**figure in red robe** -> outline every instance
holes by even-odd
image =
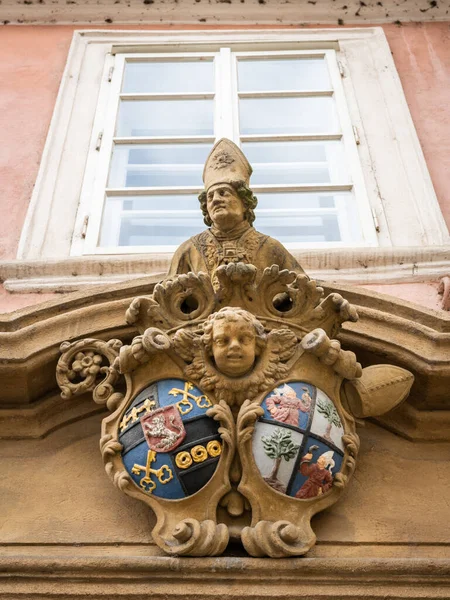
[[[306,427],[308,420],[312,400],[307,387],[302,388],[303,392],[300,400],[293,388],[286,384],[281,388],[275,389],[275,394],[266,400],[266,405],[270,414],[275,420],[298,427]],[[299,422],[299,410],[300,412],[300,425]]]
[[[301,474],[308,478],[296,493],[295,497],[302,499],[312,498],[321,495],[326,492],[332,487],[333,479],[331,471],[335,464],[333,457],[334,451],[329,451],[324,453],[317,459],[316,463],[311,464],[312,454],[308,453],[303,458],[300,465],[300,470]]]

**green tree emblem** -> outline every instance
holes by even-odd
[[[278,479],[278,473],[281,463],[283,457],[287,462],[295,457],[298,451],[300,446],[295,444],[292,439],[292,432],[287,429],[278,428],[269,436],[262,436],[261,438],[266,455],[275,461],[271,472],[269,476],[264,478],[269,485],[275,489],[284,493],[286,491],[285,487]]]
[[[323,415],[328,422],[325,433],[324,433],[323,437],[332,443],[331,434],[332,426],[338,427],[342,427],[341,421],[334,404],[328,401],[321,399],[319,399],[316,406],[319,413]]]

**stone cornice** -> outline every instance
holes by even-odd
[[[334,599],[338,597],[353,599],[365,597],[376,598],[447,598],[450,584],[450,560],[443,558],[410,559],[370,558],[344,558],[258,559],[236,556],[228,556],[217,558],[174,558],[155,556],[111,555],[108,551],[108,555],[63,556],[59,555],[25,556],[21,554],[0,557],[0,590],[5,598],[13,599],[18,598],[40,599],[45,597],[58,598],[119,597],[124,600],[151,597],[157,599],[177,598],[211,600],[218,598],[235,599],[245,597],[250,599],[263,598],[272,599],[284,597]]]
[[[376,24],[400,22],[443,21],[448,20],[446,2],[430,2],[426,0],[408,0],[408,2],[399,2],[395,0],[371,1],[348,0],[344,3],[331,0],[322,0],[318,2],[280,2],[276,0],[249,0],[238,2],[215,0],[211,3],[206,0],[157,0],[146,2],[139,0],[129,0],[115,3],[108,0],[74,0],[69,3],[65,0],[54,0],[50,2],[3,0],[1,11],[1,20],[16,24],[158,24],[245,24],[283,24],[287,25],[322,24],[340,25],[347,24],[357,25],[367,23]]]
[[[404,247],[400,248],[319,249],[312,251],[291,251],[312,277],[330,282],[335,281],[352,284],[401,283],[436,281],[448,274],[450,259],[450,245],[441,247],[417,248]],[[150,274],[157,278],[163,278],[170,264],[171,254],[124,255],[96,256],[62,259],[0,261],[0,279],[7,291],[18,293],[23,292],[69,292],[84,289],[93,285],[103,285],[126,281],[132,277],[140,278]]]

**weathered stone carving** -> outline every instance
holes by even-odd
[[[109,410],[114,410],[123,399],[123,394],[115,390],[115,385],[121,375],[113,365],[119,354],[119,350],[122,345],[122,341],[113,339],[106,342],[94,339],[85,339],[72,343],[66,342],[62,343],[60,348],[62,355],[59,360],[56,375],[63,399],[67,399],[88,391],[92,391],[94,401],[99,404],[106,404]]]
[[[214,287],[219,287],[215,272],[219,266],[233,263],[260,264],[267,266],[276,264],[281,268],[303,273],[303,270],[292,255],[277,241],[255,230],[252,225],[255,218],[254,210],[258,201],[248,186],[252,168],[239,148],[230,140],[222,139],[213,148],[206,162],[203,174],[205,189],[199,198],[205,224],[211,228],[185,241],[176,252],[169,271],[169,275],[192,272],[204,272],[208,274]]]
[[[210,315],[203,325],[203,334],[199,335],[182,329],[176,332],[173,339],[176,352],[187,362],[183,373],[189,380],[198,382],[200,389],[213,393],[218,401],[224,400],[234,411],[247,399],[253,399],[259,393],[282,378],[289,370],[288,361],[295,353],[297,342],[297,336],[288,329],[273,330],[266,335],[263,325],[249,312],[238,308],[226,307]]]
[[[103,420],[100,445],[106,472],[119,489],[151,506],[158,520],[152,534],[159,547],[169,555],[205,556],[222,554],[230,538],[240,539],[250,555],[279,557],[305,554],[316,541],[310,523],[312,516],[337,501],[355,468],[359,445],[354,419],[379,415],[393,408],[408,395],[413,378],[409,371],[385,364],[362,369],[353,352],[343,350],[335,338],[344,322],[357,320],[357,311],[337,293],[323,298],[323,290],[298,270],[281,269],[278,264],[267,264],[264,253],[255,255],[256,265],[248,264],[240,254],[218,262],[207,273],[191,272],[174,275],[156,286],[151,296],[133,299],[125,319],[140,332],[127,347],[116,341],[84,340],[63,346],[57,376],[65,398],[93,389],[95,401],[106,402],[113,414]],[[232,169],[248,168],[230,142],[213,149],[205,179],[207,191],[234,181]],[[216,205],[206,203],[208,214],[239,212],[239,198],[228,191]],[[126,384],[126,394],[113,390],[121,376]]]

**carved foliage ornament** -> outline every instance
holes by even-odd
[[[158,520],[152,534],[159,547],[169,555],[205,556],[222,554],[230,538],[241,540],[249,555],[279,557],[305,554],[316,541],[310,522],[312,516],[337,501],[355,468],[359,445],[354,419],[379,415],[393,408],[407,396],[414,377],[407,371],[387,364],[362,369],[353,352],[344,351],[335,337],[344,321],[357,321],[357,311],[337,293],[323,299],[323,290],[307,277],[272,266],[257,277],[256,267],[236,262],[217,269],[218,289],[214,291],[209,277],[201,273],[180,275],[155,286],[153,295],[134,299],[125,316],[140,332],[127,347],[116,341],[85,340],[63,344],[56,375],[65,399],[92,389],[95,402],[106,403],[112,414],[103,420],[100,447],[107,474],[119,489],[152,507]]]

